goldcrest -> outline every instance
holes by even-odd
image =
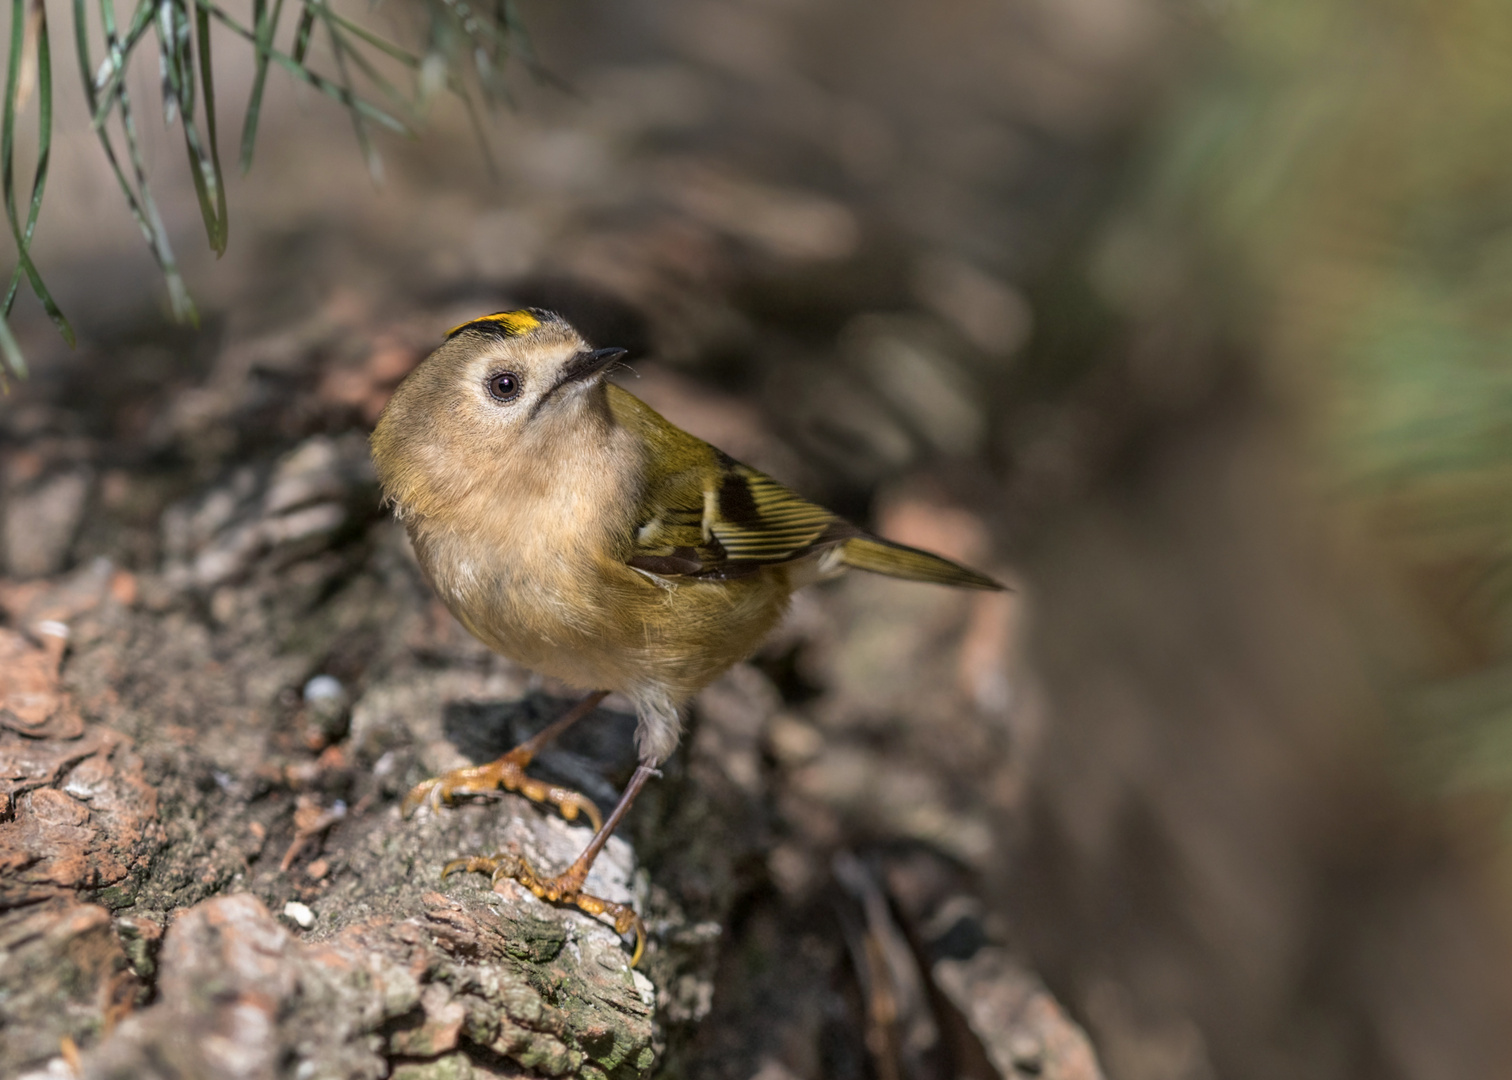
[[[998,582],[941,557],[872,536],[672,424],[605,376],[626,350],[591,347],[567,321],[547,310],[531,309],[490,314],[460,326],[397,387],[372,436],[373,459],[386,497],[411,538],[418,560],[439,598],[470,632],[504,657],[586,691],[617,691],[635,705],[640,769],[606,828],[612,829],[647,776],[676,749],[684,703],[732,665],[751,655],[781,618],[795,588],[850,567],[913,580],[980,589],[1000,589]],[[492,765],[433,780],[411,795],[410,805],[501,785],[554,803],[570,818],[592,806],[559,790],[550,798],[521,772],[536,744]],[[563,877],[539,894],[581,903],[580,886]],[[517,872],[511,859],[509,877],[540,884],[533,871]]]

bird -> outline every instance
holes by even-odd
[[[628,353],[621,347],[594,348],[562,315],[538,307],[490,313],[461,324],[395,388],[370,438],[372,458],[385,500],[404,526],[424,575],[440,600],[472,635],[513,662],[587,692],[587,696],[540,733],[493,762],[454,770],[416,785],[401,804],[406,817],[425,804],[437,810],[459,796],[505,789],[554,807],[569,821],[586,816],[595,833],[582,854],[559,876],[545,875],[516,854],[470,856],[447,863],[442,872],[479,871],[517,881],[540,898],[611,918],[619,935],[635,930],[634,966],[645,949],[645,928],[633,909],[583,892],[590,866],[639,793],[679,743],[685,703],[729,668],[752,655],[782,617],[796,588],[851,568],[922,582],[1000,591],[1000,582],[945,558],[872,535],[667,421],[633,394],[605,378]],[[634,703],[638,765],[607,821],[586,796],[527,776],[524,769],[544,746],[594,709],[612,691]]]

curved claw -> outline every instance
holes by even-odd
[[[586,817],[596,831],[602,826],[602,817],[595,803],[572,789],[550,785],[525,775],[523,768],[525,762],[515,750],[496,761],[485,765],[460,768],[422,782],[410,790],[401,803],[401,815],[407,819],[423,804],[438,812],[442,805],[454,803],[456,795],[482,795],[501,789],[519,794],[533,801],[555,806],[566,821],[573,822],[581,815]]]
[[[481,872],[495,874],[498,866],[512,857],[504,853],[499,853],[492,856],[483,856],[479,855],[462,857],[448,861],[442,868],[441,875],[443,880],[457,872]]]
[[[434,810],[435,806],[433,796],[441,782],[441,778],[437,777],[423,781],[411,789],[405,796],[401,804],[401,815],[403,819],[409,819],[421,805],[430,802]]]
[[[602,816],[596,804],[578,792],[566,788],[552,787],[546,800],[556,806],[564,819],[569,822],[575,821],[580,813],[586,816],[595,834],[602,828]]]
[[[640,917],[630,906],[611,901],[576,890],[568,892],[559,888],[569,875],[533,885],[518,874],[509,874],[530,888],[537,896],[572,903],[586,913],[595,917],[607,914],[613,919],[613,926],[617,934],[623,935],[633,928],[635,932],[636,942],[630,963],[631,968],[636,966],[643,955],[646,937],[644,924]],[[551,892],[558,892],[560,896],[551,896]]]
[[[542,878],[523,857],[507,852],[502,852],[489,856],[477,855],[457,858],[446,863],[441,871],[443,879],[456,872],[480,872],[490,874],[492,886],[497,887],[501,880],[513,880],[541,899],[556,903],[570,903],[591,916],[610,915],[616,933],[623,935],[633,929],[636,941],[630,964],[632,968],[637,966],[644,953],[646,934],[643,921],[631,907],[582,892],[580,883],[570,872],[555,878]]]
[[[622,910],[616,918],[614,925],[616,932],[622,935],[633,927],[636,938],[636,944],[630,962],[630,967],[635,969],[643,955],[646,941],[646,933],[643,921],[630,907],[621,905]]]

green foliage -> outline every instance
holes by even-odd
[[[318,91],[349,112],[359,147],[376,181],[381,165],[370,134],[373,125],[409,137],[420,128],[429,101],[442,91],[457,95],[465,104],[486,152],[476,99],[492,107],[507,97],[502,74],[512,57],[535,68],[509,0],[490,0],[477,6],[464,0],[422,0],[393,14],[414,18],[424,47],[413,51],[341,14],[323,0],[253,0],[251,26],[244,25],[215,0],[138,0],[128,22],[119,26],[114,0],[72,0],[75,51],[94,130],[127,204],[165,279],[174,316],[192,322],[198,314],[181,275],[144,165],[136,111],[126,84],[131,62],[150,37],[156,43],[164,123],[179,127],[209,246],[223,254],[230,234],[225,179],[220,153],[211,26],[215,21],[248,44],[255,56],[255,76],[243,115],[239,160],[243,172],[251,168],[270,66]],[[22,276],[70,345],[74,331],[47,288],[29,253],[46,189],[52,133],[53,71],[45,0],[12,0],[4,109],[0,122],[0,186],[18,260],[0,311],[0,387],[7,372],[24,377],[27,365],[8,323]],[[36,159],[24,216],[18,206],[15,177],[18,122],[35,95],[38,113]],[[317,32],[323,37],[334,72],[318,72],[310,50]],[[103,55],[96,61],[91,41],[103,42]]]

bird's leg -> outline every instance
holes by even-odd
[[[645,932],[643,923],[631,907],[585,893],[582,889],[592,864],[629,809],[636,796],[649,778],[658,773],[654,767],[643,763],[638,767],[610,816],[597,831],[583,852],[564,873],[554,878],[542,877],[524,858],[510,853],[462,858],[448,863],[443,869],[443,877],[457,871],[490,873],[495,887],[504,879],[515,880],[538,897],[552,902],[573,904],[585,912],[595,916],[607,914],[613,919],[616,933],[624,934],[633,928],[636,935],[636,945],[631,961],[632,968],[637,964],[644,950]]]
[[[478,794],[503,789],[520,794],[533,801],[554,804],[566,820],[573,821],[582,812],[597,831],[601,828],[601,816],[595,804],[577,791],[548,784],[527,776],[523,770],[542,749],[573,724],[588,714],[608,695],[608,691],[599,691],[587,696],[546,728],[491,763],[460,768],[420,783],[405,796],[401,808],[402,816],[409,817],[421,804],[428,804],[435,810],[443,803],[451,803],[457,795]]]

